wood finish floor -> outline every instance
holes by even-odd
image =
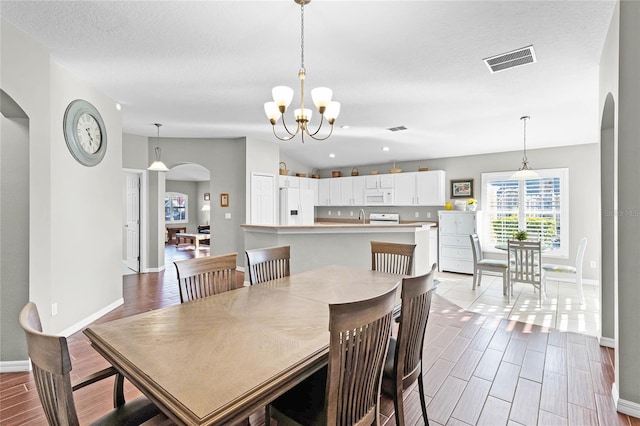
[[[616,413],[610,391],[614,378],[613,351],[599,346],[594,337],[537,326],[466,311],[435,293],[426,334],[424,362],[425,388],[430,425],[625,425],[640,426],[640,420]],[[183,247],[166,246],[167,270],[160,273],[128,275],[123,277],[124,304],[96,322],[103,322],[179,303],[179,297],[175,271],[171,260],[208,255],[208,249],[202,248],[196,251]],[[31,373],[0,373],[0,425],[45,425],[46,421],[38,399]],[[75,392],[75,401],[81,424],[88,424],[111,409],[112,381],[106,381]],[[83,333],[79,332],[68,339],[73,365],[72,377],[81,377],[106,366],[106,361],[93,350]],[[417,386],[405,392],[406,424],[422,425]],[[395,424],[392,401],[383,397],[381,424],[390,426]],[[146,424],[168,426],[174,424],[163,416],[158,416]],[[251,425],[264,426],[263,411],[251,415]],[[128,400],[140,392],[127,382],[125,387]],[[243,273],[238,273],[238,279],[243,280]]]

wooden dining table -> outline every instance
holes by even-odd
[[[375,297],[397,286],[397,311],[400,305],[399,275],[339,266],[327,266],[256,285],[241,288],[198,300],[152,311],[89,327],[84,331],[93,347],[169,417],[178,424],[201,425],[233,424],[242,420],[328,363],[328,338],[329,304],[349,302]]]

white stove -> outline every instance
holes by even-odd
[[[369,224],[399,224],[399,214],[395,213],[371,213],[369,219]]]

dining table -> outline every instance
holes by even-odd
[[[396,286],[396,315],[400,306],[400,276],[376,271],[339,266],[326,266],[255,285],[247,286],[212,296],[104,323],[91,325],[84,331],[94,349],[98,352],[177,424],[200,425],[234,424],[241,421],[327,364],[329,344],[329,304],[350,302],[375,297]]]

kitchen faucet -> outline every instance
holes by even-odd
[[[362,220],[362,224],[365,224],[366,216],[364,211],[365,210],[361,208],[359,211],[359,213],[358,220]]]

